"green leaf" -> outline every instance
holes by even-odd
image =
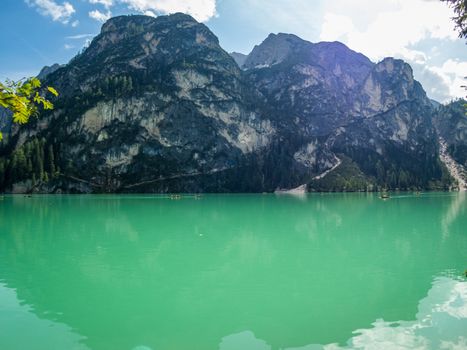
[[[14,122],[19,124],[23,124],[27,123],[29,115],[28,116],[27,111],[21,110],[22,111],[15,112],[13,115],[13,120]]]
[[[47,89],[47,90],[53,94],[54,96],[58,96],[58,92],[52,87],[48,86]]]
[[[40,94],[41,81],[34,77],[27,79],[23,79],[16,81],[7,80],[4,84],[0,83],[0,106],[9,109],[13,114],[12,118],[14,123],[23,124],[27,123],[31,116],[36,116],[39,112],[38,107],[41,106],[46,110],[54,108],[53,104]],[[52,87],[47,87],[47,91],[56,96],[58,96],[58,92]]]
[[[34,77],[30,79],[30,84],[31,84],[33,88],[38,88],[42,85],[41,84],[40,80]]]

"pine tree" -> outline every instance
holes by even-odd
[[[121,87],[122,93],[126,93],[128,90],[128,81],[126,76],[123,76],[121,81],[122,89]]]
[[[399,175],[399,187],[403,189],[406,189],[408,186],[408,177],[407,173],[403,170],[400,170]]]
[[[55,167],[54,153],[53,146],[51,143],[48,148],[48,169],[53,178],[54,175],[56,170]]]
[[[4,184],[5,177],[6,163],[5,159],[4,158],[0,158],[0,188],[3,188]]]
[[[379,159],[376,164],[376,168],[377,182],[381,184],[384,183],[385,179],[385,171],[384,167]]]
[[[14,152],[13,160],[14,174],[14,179],[22,180],[23,179],[27,177],[27,161],[24,152],[22,148],[20,148]]]
[[[36,174],[39,179],[42,179],[42,175],[44,171],[43,153],[41,149],[41,146],[39,140],[35,139],[34,139],[33,143],[34,155],[33,159],[34,159],[33,169],[35,174]]]
[[[27,173],[29,176],[32,172],[33,168],[31,159],[29,153],[26,158],[27,158]]]

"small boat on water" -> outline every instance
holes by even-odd
[[[387,191],[383,191],[382,193],[381,191],[380,198],[383,199],[389,199],[390,197],[389,193]]]

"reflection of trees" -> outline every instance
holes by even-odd
[[[85,344],[94,349],[130,349],[138,345],[146,345],[152,348],[191,349],[216,349],[223,336],[248,330],[277,348],[346,340],[354,329],[367,327],[376,319],[394,320],[414,318],[417,303],[424,295],[439,266],[455,266],[462,253],[450,249],[458,244],[458,236],[442,241],[432,222],[440,219],[440,207],[433,202],[418,198],[382,201],[375,198],[355,195],[314,195],[303,201],[292,198],[268,196],[208,196],[199,201],[184,199],[178,201],[130,197],[71,197],[19,198],[11,205],[0,205],[0,260],[6,262],[0,266],[0,278],[11,288],[16,288],[18,297],[33,307],[36,315],[66,323],[87,339]]]

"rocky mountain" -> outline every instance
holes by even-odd
[[[7,191],[22,192],[254,192],[271,191],[307,184],[309,190],[375,190],[379,187],[398,188],[447,188],[452,180],[440,160],[436,129],[433,121],[436,111],[420,84],[414,80],[410,66],[402,61],[388,58],[376,64],[338,42],[311,43],[289,34],[272,34],[246,57],[228,53],[221,48],[217,37],[205,26],[184,13],[154,18],[145,16],[121,16],[108,20],[86,50],[68,63],[45,76],[45,84],[53,86],[61,93],[52,112],[43,112],[38,119],[21,128],[15,127],[0,151],[0,188]]]
[[[457,100],[445,106],[441,105],[436,114],[435,123],[439,132],[440,137],[446,142],[448,152],[457,163],[464,168],[467,169],[467,124],[466,107],[467,101],[463,100]]]
[[[242,67],[245,62],[245,60],[249,56],[244,54],[236,52],[231,52],[230,55],[235,61],[239,67]]]
[[[48,66],[43,67],[37,76],[37,78],[39,78],[41,80],[45,79],[48,75],[63,67],[65,65],[61,65],[56,63],[54,65]]]
[[[280,142],[283,147],[289,141],[286,154],[293,155],[295,162],[291,162],[292,167],[305,167],[311,174],[321,174],[346,159],[354,162],[356,172],[346,174],[340,183],[329,183],[317,175],[311,182],[312,188],[324,190],[348,187],[365,187],[364,183],[386,185],[393,188],[424,187],[431,181],[443,179],[443,168],[439,163],[435,132],[432,122],[433,110],[430,102],[420,84],[414,80],[410,66],[402,61],[388,58],[377,64],[373,64],[366,57],[349,49],[339,42],[312,44],[292,35],[270,35],[261,45],[255,47],[245,63],[247,81],[258,89],[281,136]]]

